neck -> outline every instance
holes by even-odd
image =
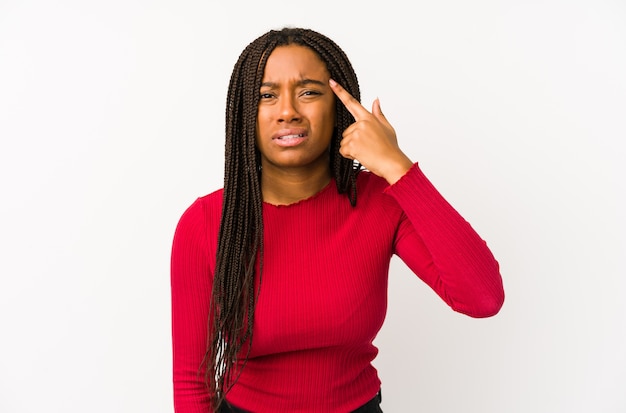
[[[329,167],[315,169],[307,168],[274,168],[270,166],[264,166],[261,176],[261,187],[264,201],[274,205],[288,205],[308,198],[316,194],[326,186],[330,182],[331,176]]]

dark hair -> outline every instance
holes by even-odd
[[[276,47],[293,44],[305,46],[314,51],[326,65],[331,77],[339,83],[354,97],[360,101],[360,93],[358,81],[352,65],[343,50],[329,38],[313,30],[300,28],[284,28],[267,32],[252,42],[244,49],[234,67],[230,81],[226,105],[226,124],[225,169],[222,212],[209,318],[208,345],[203,363],[206,367],[205,376],[213,409],[217,410],[223,401],[225,395],[236,381],[247,360],[252,342],[255,307],[259,292],[263,265],[263,228],[262,209],[263,203],[260,182],[260,155],[256,145],[256,121],[260,87],[268,57]],[[356,204],[356,177],[361,168],[360,164],[339,155],[339,147],[343,132],[355,119],[337,98],[336,111],[336,123],[330,146],[330,168],[339,193],[345,193],[352,206]],[[259,288],[255,290],[255,274],[258,265]],[[245,358],[240,359],[240,354],[245,350]]]

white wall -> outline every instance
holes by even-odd
[[[485,413],[626,412],[625,186],[626,90],[626,4],[620,1],[495,1],[273,2],[152,1],[143,0],[85,1],[1,0],[0,11],[0,412],[172,412],[169,300],[169,250],[174,227],[182,211],[196,198],[222,185],[223,119],[226,89],[232,67],[243,46],[268,29],[289,25],[309,26],[331,36],[347,51],[359,75],[366,106],[378,95],[388,118],[394,123],[402,146],[490,245],[501,264],[508,299],[499,316],[479,321],[453,313],[398,261],[393,261],[388,319],[377,341],[381,351],[376,363],[383,379],[384,412],[477,412]]]

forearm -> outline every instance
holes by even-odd
[[[475,317],[486,317],[496,314],[503,304],[504,294],[498,263],[485,242],[465,219],[449,204],[415,164],[398,182],[387,189],[387,193],[395,198],[409,219],[399,228],[396,246],[396,251],[403,261],[429,285],[456,311]]]

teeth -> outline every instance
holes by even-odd
[[[302,137],[305,135],[303,134],[295,134],[291,135],[286,135],[279,138],[280,139],[282,140],[287,139],[292,139]]]

